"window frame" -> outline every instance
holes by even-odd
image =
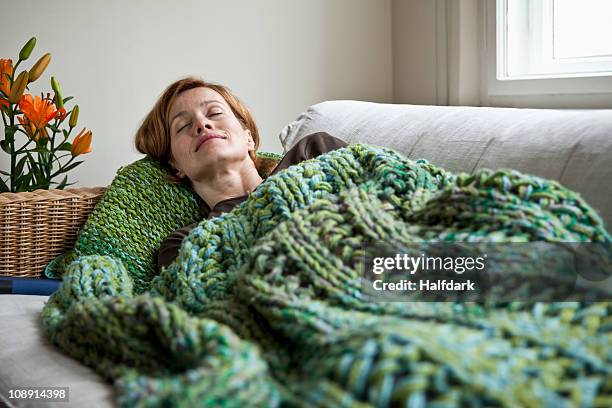
[[[506,27],[506,13],[508,0],[484,0],[484,39],[483,56],[487,82],[487,93],[491,96],[518,95],[547,95],[570,94],[599,94],[612,93],[612,74],[608,72],[604,73],[597,72],[585,73],[533,75],[509,76],[507,70],[507,30],[498,30],[498,21],[502,22],[502,26]],[[528,18],[542,18],[542,8],[538,10],[530,10]],[[538,0],[546,2],[543,7],[552,8],[552,0]],[[528,47],[531,49],[522,52],[531,52],[537,47]],[[526,21],[522,25],[535,23]],[[531,0],[528,7],[533,7]],[[539,32],[540,37],[546,34]],[[533,57],[528,60],[533,61]]]

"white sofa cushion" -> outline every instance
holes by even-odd
[[[44,296],[18,295],[0,295],[0,406],[7,405],[16,407],[33,407],[48,406],[102,408],[114,407],[114,391],[111,385],[103,380],[100,376],[83,364],[65,355],[50,343],[43,334],[40,319],[40,313],[48,297]],[[24,400],[8,399],[10,389],[24,386],[41,387],[69,387],[69,402],[46,403],[40,400]]]
[[[612,226],[612,110],[560,110],[431,106],[384,104],[355,101],[329,101],[314,105],[281,131],[280,138],[285,151],[303,137],[316,131],[325,131],[348,142],[363,142],[392,148],[405,154],[412,159],[424,158],[437,165],[451,171],[471,172],[479,168],[510,168],[559,181],[570,189],[577,191],[601,214],[608,227]]]

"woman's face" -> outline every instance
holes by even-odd
[[[254,150],[254,143],[249,130],[243,128],[242,124],[236,117],[228,104],[220,94],[209,88],[199,87],[181,93],[177,97],[171,107],[169,116],[170,120],[171,148],[172,157],[170,161],[180,177],[186,176],[192,181],[204,178],[225,164],[247,160],[251,160],[248,152]]]

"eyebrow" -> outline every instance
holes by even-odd
[[[216,99],[211,99],[213,100],[205,100],[201,102],[199,106],[202,106],[207,105],[213,103],[218,103],[222,104],[222,102]],[[170,127],[172,127],[173,122],[180,116],[181,116],[187,113],[187,111],[181,111],[174,115],[170,122]]]

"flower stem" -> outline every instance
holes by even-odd
[[[15,168],[16,164],[15,162],[16,158],[14,146],[15,146],[14,140],[15,132],[16,134],[14,123],[14,114],[12,104],[9,104],[9,112],[10,126],[5,128],[5,135],[10,141],[9,143],[10,147],[11,164],[10,183],[10,192],[16,192]],[[7,137],[9,135],[10,133],[10,137]]]
[[[52,135],[50,139],[51,145],[49,153],[48,160],[46,164],[47,172],[50,176],[53,166],[53,162],[55,157],[55,137],[57,132],[54,129]],[[60,121],[56,119],[54,124],[54,128],[57,128],[60,122]],[[48,181],[50,186],[53,177],[49,177]]]
[[[60,159],[62,159],[66,157],[71,156],[71,154],[69,153],[67,153],[63,155],[58,157],[59,156],[55,156],[54,159],[55,162],[56,160],[61,167],[61,165]]]
[[[69,160],[54,173],[50,176],[49,180],[50,180],[60,174],[61,174],[62,170],[66,167],[74,160],[75,156],[73,156]]]
[[[20,132],[24,134],[27,138],[27,142],[21,147],[15,151],[15,155],[17,155],[21,154],[25,152],[32,151],[30,150],[25,149],[32,143],[33,139],[29,137],[29,135],[23,130],[17,127],[16,130],[16,132]]]
[[[22,61],[20,58],[14,66],[13,69],[13,74],[11,76],[11,82],[13,81],[15,73],[17,72],[17,68],[20,64]]]

